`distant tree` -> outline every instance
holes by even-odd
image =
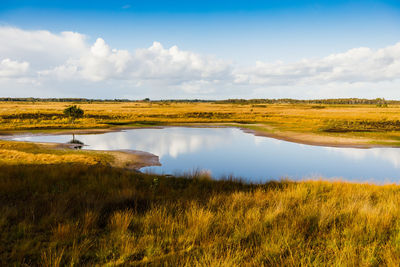
[[[377,107],[387,107],[387,103],[385,99],[383,98],[378,98],[376,99],[377,105]]]
[[[73,106],[70,106],[65,109],[64,110],[64,114],[70,118],[73,123],[75,119],[83,117],[84,113],[84,111],[79,107],[75,105],[71,105]]]

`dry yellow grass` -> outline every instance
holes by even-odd
[[[0,164],[10,164],[14,165],[29,164],[50,164],[73,163],[77,163],[90,165],[101,164],[106,164],[110,161],[114,158],[110,155],[100,153],[74,150],[65,148],[61,149],[56,149],[56,145],[52,145],[38,144],[25,142],[5,141],[0,140]]]
[[[0,149],[0,164],[5,163],[18,165],[19,164],[46,164],[69,163],[82,163],[92,165],[99,163],[95,158],[84,155],[76,155],[72,154],[62,155],[56,155],[52,154],[40,153],[33,154],[14,150],[10,150]]]
[[[338,182],[272,182],[261,185],[247,185],[239,182],[225,181],[215,181],[198,177],[174,178],[156,177],[102,166],[74,165],[0,165],[0,225],[2,232],[0,239],[0,264],[4,265],[89,266],[141,265],[196,266],[291,266],[295,265],[314,266],[378,266],[382,265],[397,266],[400,262],[400,187],[396,185],[379,186]]]

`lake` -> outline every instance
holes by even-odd
[[[357,182],[389,183],[398,182],[400,175],[400,148],[374,148],[366,149],[325,147],[299,144],[266,137],[256,136],[236,128],[207,128],[167,127],[165,128],[135,129],[101,134],[75,135],[76,139],[81,141],[85,144],[84,149],[101,150],[116,150],[129,149],[149,152],[158,156],[162,166],[145,167],[140,171],[162,174],[180,174],[197,170],[206,171],[215,178],[225,177],[230,175],[254,182],[262,182],[273,179],[287,178],[295,180],[308,179],[338,179]],[[66,143],[72,139],[72,135],[35,135],[31,136],[16,136],[12,140]]]

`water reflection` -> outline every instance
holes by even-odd
[[[85,143],[91,145],[89,149],[102,150],[133,149],[149,152],[162,158],[165,156],[169,156],[173,158],[178,158],[181,154],[194,153],[202,149],[213,148],[226,145],[232,142],[233,137],[231,132],[221,135],[219,129],[208,129],[208,131],[198,131],[197,128],[185,128],[184,132],[181,128],[167,128],[168,132],[166,134],[166,129],[141,129],[97,135],[81,135],[80,138]]]
[[[194,128],[172,127],[161,129],[141,129],[95,135],[80,135],[76,137],[86,145],[84,148],[99,150],[133,149],[149,152],[159,156],[162,166],[144,168],[143,170],[166,174],[188,172],[196,169],[206,170],[215,177],[226,175],[233,175],[257,181],[287,177],[294,179],[298,179],[314,177],[340,178],[356,181],[372,181],[377,183],[398,181],[400,164],[400,149],[392,148],[359,149],[347,148],[332,148],[304,145],[282,141],[265,137],[255,136],[234,128]],[[15,139],[45,142],[66,142],[69,137],[61,135],[56,136],[39,136],[15,138]]]

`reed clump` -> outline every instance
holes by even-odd
[[[93,165],[78,163],[74,165],[59,163],[46,165],[40,164],[0,165],[0,265],[86,266],[101,265],[170,265],[174,266],[193,265],[219,266],[224,265],[308,265],[312,266],[331,265],[360,265],[364,266],[395,265],[400,264],[400,186],[394,185],[381,186],[340,182],[306,181],[302,182],[276,181],[255,185],[233,180],[198,179],[196,175],[185,177],[167,177],[138,173],[101,164]]]

